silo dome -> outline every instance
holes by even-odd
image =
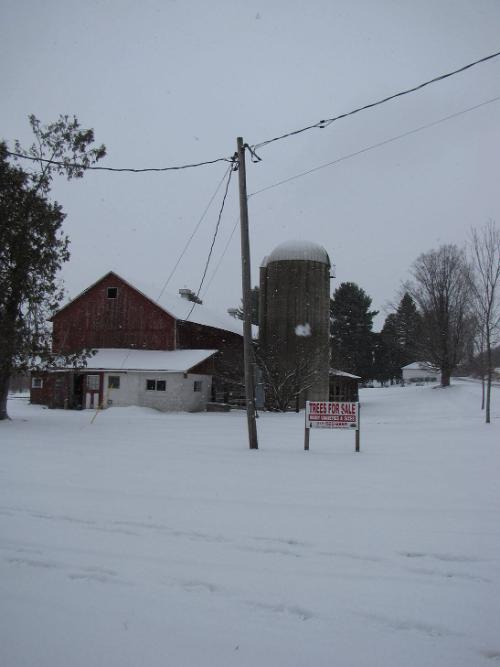
[[[331,265],[327,251],[321,245],[308,241],[291,240],[278,245],[269,256],[265,257],[261,266],[267,266],[269,263],[277,261],[291,261],[295,260],[312,261],[326,264],[329,268]]]

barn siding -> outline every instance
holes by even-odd
[[[177,349],[211,349],[226,350],[231,353],[236,353],[241,355],[243,351],[243,339],[241,335],[232,332],[205,326],[195,323],[181,320],[177,322]]]
[[[216,349],[219,353],[209,362],[213,365],[210,371],[214,374],[240,381],[243,376],[243,338],[238,334],[223,330],[200,325],[193,322],[177,321],[177,349]]]
[[[169,315],[146,297],[113,274],[109,274],[56,314],[53,319],[53,346],[55,352],[67,353],[85,348],[125,348],[175,350],[175,320]],[[113,299],[106,296],[108,287],[118,287],[117,297]]]
[[[71,373],[62,371],[60,372],[32,372],[31,378],[41,378],[43,385],[40,389],[32,386],[30,390],[30,402],[34,404],[45,405],[51,408],[56,408],[73,407],[71,402],[72,392],[72,384],[73,378]]]

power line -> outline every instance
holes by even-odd
[[[234,167],[229,170],[229,171],[225,190],[214,233],[202,277],[196,295],[197,299],[198,299],[205,279],[215,243],[217,237],[224,208]],[[187,321],[191,315],[196,305],[197,305],[195,300],[185,320]]]
[[[12,152],[7,150],[6,154],[13,157],[65,167],[75,167],[87,171],[93,170],[97,171],[120,172],[138,173],[153,172],[162,172],[182,170],[214,164],[220,162],[227,162],[232,163],[233,157],[222,157],[211,160],[194,163],[156,168],[117,168],[98,166],[87,166],[82,164],[65,161],[58,161]]]
[[[167,279],[163,285],[157,299],[158,300],[160,299],[174,274],[179,264],[187,250],[192,240],[197,232],[207,213],[229,171],[233,168],[230,165],[221,179],[197,223],[193,231],[187,241]]]
[[[261,161],[255,151],[265,146],[283,139],[288,138],[313,129],[323,129],[337,121],[368,109],[381,105],[399,97],[415,92],[434,83],[444,80],[478,65],[500,56],[500,51],[498,51],[447,73],[435,77],[418,85],[399,92],[384,98],[330,118],[324,119],[300,129],[294,130],[248,147],[254,161]],[[87,165],[65,161],[59,161],[17,153],[7,150],[6,154],[17,158],[65,167],[71,166],[87,171],[127,172],[131,173],[162,172],[182,170],[214,164],[220,162],[233,162],[233,157],[220,157],[215,159],[193,163],[155,168],[118,168]]]
[[[418,127],[401,134],[382,141],[318,166],[269,185],[247,195],[249,199],[268,190],[275,188],[302,177],[368,152],[406,137],[445,122],[495,102],[500,101],[500,95],[476,105],[447,116],[427,124]],[[235,232],[239,221],[237,217],[231,233],[212,275],[205,289],[204,294],[206,294],[218,271],[226,254]]]
[[[500,56],[500,51],[494,53],[468,64],[448,73],[437,76],[416,86],[412,87],[371,103],[367,104],[345,113],[327,119],[321,120],[313,124],[281,135],[273,138],[253,145],[251,150],[256,151],[269,144],[314,129],[323,129],[335,122],[339,120],[353,115],[360,112],[388,102],[396,98],[418,91],[425,87],[453,76],[480,64]]]
[[[216,266],[208,283],[207,284],[203,293],[203,297],[205,296],[209,289],[218,271],[228,249],[233,237],[238,225],[239,221],[239,215],[235,221],[233,228],[229,237],[222,252],[218,262]]]
[[[347,160],[396,141],[403,138],[407,137],[470,112],[477,109],[500,100],[500,96],[496,97],[455,113],[390,138],[366,147],[354,152],[340,157],[332,161],[325,163],[306,171],[287,178],[262,188],[253,192],[248,195],[249,198],[317,171]]]

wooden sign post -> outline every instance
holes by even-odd
[[[360,407],[359,402],[342,402],[336,401],[332,402],[322,401],[307,401],[305,413],[305,427],[304,450],[309,451],[310,428],[348,429],[355,430],[355,451],[360,452]]]

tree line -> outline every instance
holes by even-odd
[[[449,387],[451,376],[459,367],[480,377],[483,384],[483,406],[486,411],[486,422],[490,423],[491,387],[494,369],[498,359],[495,348],[500,342],[500,231],[494,221],[489,220],[482,228],[472,228],[466,248],[448,244],[418,256],[411,269],[411,278],[403,285],[403,294],[395,311],[388,314],[380,332],[372,332],[373,319],[378,312],[370,310],[372,299],[356,283],[342,283],[335,292],[331,301],[331,353],[333,367],[359,375],[364,380],[376,380],[383,383],[401,380],[401,367],[415,361],[427,362],[441,372],[441,386]]]

